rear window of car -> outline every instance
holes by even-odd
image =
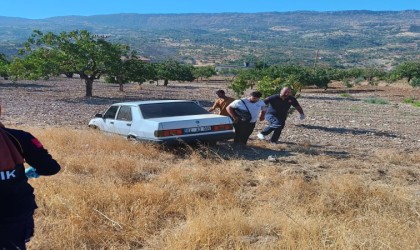
[[[143,104],[139,106],[144,119],[157,118],[166,117],[181,116],[196,115],[205,114],[209,114],[209,112],[195,103],[196,102],[171,102],[169,103],[161,103],[147,104]]]

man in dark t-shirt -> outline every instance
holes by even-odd
[[[296,98],[291,95],[291,89],[288,87],[284,87],[279,94],[270,96],[264,99],[265,104],[269,105],[266,113],[265,118],[270,124],[265,128],[257,135],[259,139],[264,140],[266,136],[273,132],[273,133],[270,139],[270,143],[277,143],[278,140],[285,125],[285,122],[287,118],[288,112],[291,106],[295,107],[300,114],[300,118],[302,121],[305,117],[303,110],[296,99]]]

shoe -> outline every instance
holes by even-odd
[[[260,134],[257,134],[258,139],[263,140],[265,140],[265,136],[263,134],[259,133]]]

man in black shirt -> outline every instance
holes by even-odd
[[[7,128],[0,123],[0,198],[1,202],[0,211],[0,249],[26,249],[25,244],[33,236],[34,224],[33,215],[34,211],[37,207],[32,187],[28,182],[28,176],[32,177],[36,177],[40,175],[53,175],[60,171],[60,166],[51,156],[39,141],[29,133],[24,131]],[[31,166],[25,170],[24,161]]]
[[[273,132],[273,133],[270,139],[270,143],[277,143],[278,140],[285,125],[285,122],[287,118],[288,112],[291,106],[295,107],[300,114],[300,118],[302,121],[305,117],[303,110],[296,99],[296,98],[291,95],[291,89],[288,87],[284,87],[278,95],[273,95],[268,97],[264,99],[265,104],[268,104],[269,106],[266,113],[265,118],[270,124],[257,135],[259,139],[264,140],[266,136]]]

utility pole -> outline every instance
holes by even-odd
[[[314,62],[314,66],[312,67],[316,68],[319,54],[319,48],[316,53],[315,59]]]

